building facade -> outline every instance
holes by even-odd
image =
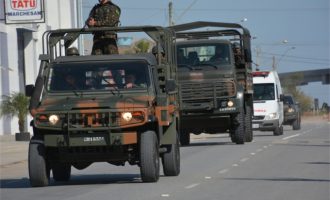
[[[6,20],[8,13],[4,5],[15,2],[12,0],[1,0],[0,5],[0,100],[2,100],[3,95],[9,95],[13,92],[20,92],[24,93],[25,85],[30,84],[34,84],[39,70],[39,62],[38,58],[42,51],[42,36],[44,31],[63,28],[75,28],[79,27],[80,12],[78,8],[80,8],[80,0],[43,0],[39,1],[35,0],[29,1],[32,3],[43,3],[44,18],[43,22],[36,23],[32,22],[27,23],[23,21],[23,22],[8,23]],[[18,121],[17,117],[2,117],[0,120],[0,135],[6,135],[18,133]],[[27,116],[27,122],[26,127],[28,132],[32,133],[32,128],[28,125],[31,120],[31,116]],[[15,0],[16,5],[23,5],[28,1],[22,0]]]

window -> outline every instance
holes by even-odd
[[[254,84],[254,99],[255,101],[262,100],[275,100],[274,88],[274,84],[270,83],[266,83],[268,84]]]

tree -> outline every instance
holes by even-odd
[[[24,133],[25,129],[26,117],[28,113],[29,99],[30,98],[26,97],[23,93],[16,92],[13,92],[11,95],[7,96],[8,95],[3,95],[3,99],[5,99],[1,102],[0,109],[0,117],[6,116],[13,117],[17,116],[18,118],[19,131],[20,133]]]
[[[138,41],[137,41],[134,46],[134,48],[137,54],[138,53],[147,53],[149,49],[151,42],[147,40],[143,39]]]

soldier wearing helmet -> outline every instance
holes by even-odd
[[[89,17],[86,22],[87,27],[117,27],[119,23],[119,19],[121,10],[117,5],[111,2],[111,0],[99,0],[99,4],[95,5],[90,12]],[[94,32],[93,42],[92,55],[107,54],[118,54],[118,49],[116,39],[117,41],[117,36],[115,33],[108,31],[102,31],[98,32]]]
[[[161,59],[161,62],[164,62],[165,58],[165,54],[164,49],[160,46],[157,45],[152,48],[152,53],[156,58],[158,62],[159,58]],[[161,56],[159,56],[159,54],[160,52]]]
[[[67,56],[79,56],[79,52],[77,48],[75,47],[69,47],[71,48],[67,48],[66,53]]]

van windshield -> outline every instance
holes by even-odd
[[[47,85],[47,90],[50,92],[60,92],[81,91],[94,90],[92,91],[107,90],[122,90],[145,89],[150,84],[148,72],[147,63],[140,61],[128,61],[122,62],[96,62],[90,63],[86,62],[64,63],[54,64],[51,69],[50,72]]]
[[[255,101],[266,100],[275,100],[275,95],[274,84],[270,83],[266,83],[268,84],[255,84],[253,85],[254,89],[254,99]]]

